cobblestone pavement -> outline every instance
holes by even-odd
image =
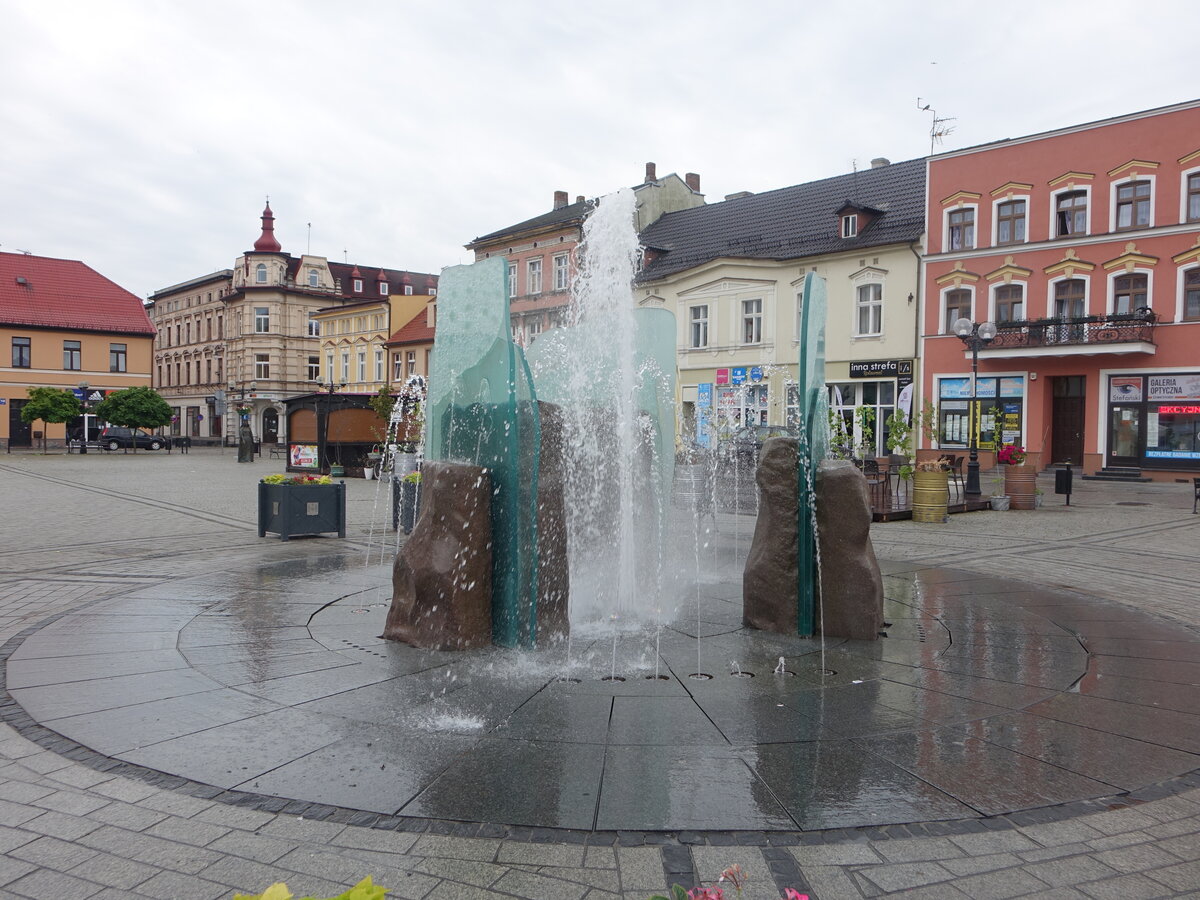
[[[750,873],[745,900],[777,897],[786,883],[824,900],[896,895],[930,898],[976,897],[1121,898],[1200,896],[1200,778],[1135,795],[1110,810],[1052,808],[964,829],[951,824],[771,836],[732,833],[691,844],[686,834],[657,843],[652,836],[582,837],[570,844],[533,830],[517,839],[490,837],[479,826],[415,833],[298,816],[285,805],[266,811],[221,804],[170,777],[148,782],[79,763],[75,744],[47,748],[0,724],[0,898],[219,898],[285,880],[297,896],[335,894],[368,873],[401,898],[589,898],[643,898],[673,882],[698,885],[735,861]],[[130,590],[251,560],[301,558],[319,542],[258,540],[254,525],[253,484],[279,464],[238,465],[232,452],[194,451],[190,454],[0,455],[0,506],[6,516],[0,548],[0,643],[57,613]],[[1069,509],[1048,491],[1041,511],[962,514],[943,527],[892,522],[872,529],[880,558],[966,569],[1111,599],[1196,628],[1200,623],[1196,594],[1200,517],[1191,515],[1191,486],[1078,484]],[[350,481],[348,553],[394,540],[383,528],[384,502],[374,482]],[[720,527],[750,536],[746,519],[723,518]]]

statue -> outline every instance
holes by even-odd
[[[254,454],[254,443],[253,434],[249,424],[244,421],[239,430],[238,449],[238,463],[253,462]]]

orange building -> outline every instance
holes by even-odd
[[[89,439],[95,439],[99,426],[93,415],[69,424],[23,423],[20,413],[28,399],[27,388],[45,386],[72,390],[93,405],[111,391],[137,386],[150,386],[154,329],[140,299],[79,261],[0,252],[0,342],[11,347],[11,364],[0,368],[0,436],[7,448],[32,446],[34,430],[45,428],[49,446],[63,445],[68,430],[86,425]]]
[[[962,451],[976,438],[984,467],[991,466],[998,443],[1014,443],[1028,448],[1032,465],[1071,463],[1093,473],[1172,480],[1200,471],[1200,100],[937,155],[928,164],[927,254],[923,274],[923,394],[938,410],[938,439],[925,449]],[[972,324],[994,322],[998,334],[978,350],[978,377],[972,390],[972,355],[954,331],[954,321],[965,318]]]

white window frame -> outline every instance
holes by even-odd
[[[1118,214],[1117,203],[1118,188],[1135,182],[1148,182],[1150,186],[1149,211],[1149,223],[1144,226],[1136,226],[1120,229],[1121,233],[1133,231],[1145,230],[1153,227],[1155,223],[1157,192],[1156,178],[1154,174],[1145,173],[1116,180],[1110,183],[1109,230],[1112,234],[1118,232],[1117,219]]]
[[[538,295],[542,293],[542,264],[543,258],[539,256],[527,259],[526,263],[527,289],[526,293],[529,295]]]
[[[409,296],[413,295],[413,287],[410,285],[405,285],[403,291],[404,295]]]
[[[267,267],[265,263],[259,263],[256,267],[255,283],[259,284],[263,284],[267,283]]]
[[[259,334],[263,334],[270,333],[270,307],[253,307],[254,323],[254,333]]]
[[[309,381],[318,381],[320,378],[320,359],[319,355],[309,355],[307,365],[307,375]]]
[[[514,262],[508,263],[509,287],[509,299],[517,297],[518,283],[518,265]]]
[[[357,383],[366,383],[366,350],[361,348],[356,351],[356,365]]]
[[[321,323],[320,319],[315,318],[314,314],[310,313],[308,317],[308,321],[307,332],[309,337],[319,337],[321,333]]]
[[[382,347],[376,347],[374,351],[374,362],[375,382],[382,382],[384,379],[384,352]]]
[[[1193,224],[1200,221],[1200,218],[1189,222],[1188,215],[1188,181],[1191,176],[1200,176],[1200,166],[1185,170],[1180,173],[1180,211],[1179,222],[1182,224]]]
[[[943,211],[942,252],[963,252],[973,250],[978,247],[979,229],[979,208],[977,203],[964,203],[946,207]],[[972,216],[971,231],[971,242],[969,246],[964,246],[951,249],[950,244],[950,228],[949,217],[953,214],[970,210]]]
[[[953,323],[947,322],[948,298],[949,293],[962,290],[969,294],[971,315],[967,317],[975,321],[975,313],[977,306],[977,293],[974,285],[966,284],[956,285],[952,284],[944,287],[940,290],[938,334],[954,334],[952,327]]]
[[[363,293],[363,280],[360,278],[354,278],[353,281],[353,292],[358,293]]]
[[[857,237],[858,233],[858,214],[849,214],[841,216],[841,238],[845,239]]]
[[[863,337],[879,337],[883,336],[884,288],[883,281],[876,279],[862,280],[855,285],[854,304],[853,310],[854,320],[852,333],[856,338]],[[863,309],[876,309],[878,330],[870,331],[864,331],[860,330]],[[878,297],[869,296],[873,289],[878,291]],[[864,302],[863,296],[866,291],[869,298]]]
[[[416,360],[417,356],[416,351],[407,351],[406,356],[406,365],[407,377],[411,378],[412,376],[416,374]]]
[[[350,365],[350,354],[348,350],[343,350],[341,356],[341,382],[345,383],[349,383]]]
[[[1070,276],[1062,275],[1054,278],[1047,282],[1046,309],[1045,318],[1056,318],[1055,305],[1057,284],[1065,281],[1080,280],[1084,281],[1083,316],[1091,315],[1091,295],[1092,279],[1089,273],[1076,273]]]
[[[1032,207],[1029,194],[1014,194],[1010,196],[1006,196],[994,199],[992,206],[991,227],[991,247],[1013,247],[1030,241],[1030,214]],[[1025,204],[1024,227],[1024,237],[1018,241],[1012,241],[1001,244],[999,239],[998,230],[999,218],[998,211],[999,205],[1017,202],[1022,200]]]
[[[1029,285],[1027,281],[1015,279],[1011,281],[998,281],[990,285],[988,299],[988,313],[987,320],[997,324],[1001,324],[998,318],[997,301],[996,295],[999,289],[1009,287],[1020,287],[1022,291],[1022,320],[1029,320]]]
[[[1117,278],[1129,275],[1145,275],[1147,284],[1146,289],[1146,301],[1144,305],[1153,310],[1153,270],[1148,268],[1134,268],[1131,272],[1123,269],[1113,271],[1108,274],[1107,282],[1106,315],[1115,315],[1116,295],[1115,282]],[[1131,307],[1129,312],[1133,313],[1138,307]]]
[[[308,273],[308,283],[309,287],[315,288],[319,286],[319,274],[316,268],[309,268]]]
[[[328,378],[328,382],[332,383],[334,379],[334,355],[333,351],[328,351],[325,356],[325,367]]]
[[[1094,198],[1091,184],[1073,185],[1057,189],[1050,194],[1050,216],[1048,236],[1050,240],[1061,241],[1067,241],[1093,234],[1092,219],[1094,211]],[[1085,193],[1087,210],[1085,222],[1085,230],[1082,235],[1078,234],[1059,235],[1057,225],[1057,208],[1058,200],[1061,195],[1080,192]]]
[[[388,281],[379,281],[379,296],[388,296],[390,289]]]
[[[762,345],[764,336],[765,303],[762,297],[743,299],[739,301],[740,321],[739,333],[740,343],[745,346]],[[747,325],[754,323],[752,328],[756,339],[746,340]],[[750,304],[758,303],[757,310],[750,309]]]
[[[553,289],[558,292],[569,289],[569,253],[556,254],[552,257],[553,265]]]
[[[255,380],[270,380],[270,353],[255,353]]]
[[[403,378],[403,360],[400,352],[397,351],[392,354],[392,380],[399,383]]]
[[[711,323],[710,305],[705,303],[690,306],[687,325],[688,330],[686,346],[690,349],[705,349],[710,345],[711,339],[710,331]],[[703,341],[698,343],[696,339],[696,326],[702,327]]]

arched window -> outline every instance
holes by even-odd
[[[259,263],[256,267],[256,283],[263,284],[267,283],[267,266],[263,263]]]
[[[1119,315],[1129,314],[1142,307],[1148,307],[1148,278],[1146,274],[1135,273],[1116,277],[1113,281],[1113,313]]]
[[[311,267],[308,271],[308,283],[310,287],[318,287],[319,283],[319,278],[317,270]]]

